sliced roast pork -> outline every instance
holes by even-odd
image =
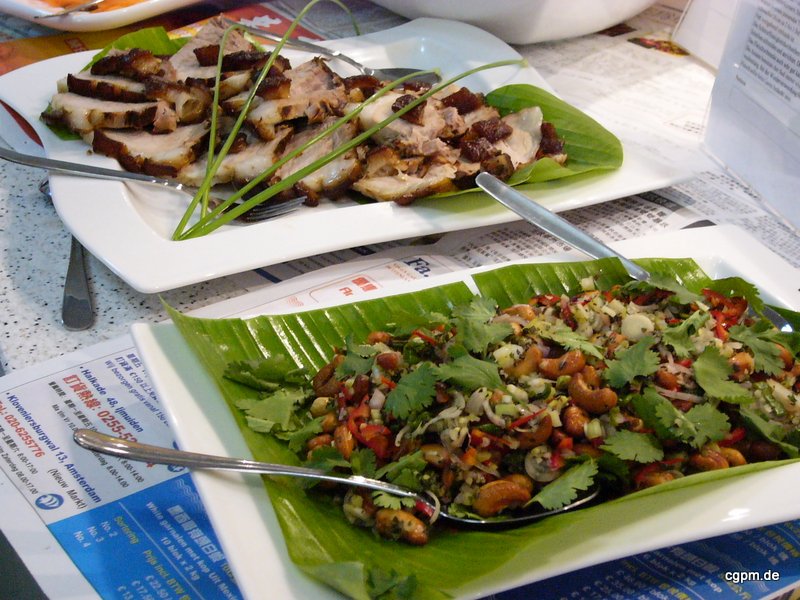
[[[294,188],[294,195],[307,195],[307,204],[316,205],[321,197],[334,198],[340,196],[361,173],[361,164],[354,148],[302,179]],[[358,133],[356,124],[351,121],[338,128],[329,136],[313,144],[299,155],[282,166],[276,174],[274,181],[282,180],[347,143]],[[301,147],[332,124],[336,119],[329,119],[322,123],[308,128],[294,135],[283,153],[287,154]]]
[[[245,136],[245,140],[241,145],[237,144],[224,158],[219,168],[214,174],[213,185],[223,184],[232,182],[239,183],[247,183],[265,171],[275,163],[282,152],[292,132],[292,128],[287,126],[279,129],[273,139],[269,141],[264,141],[254,136]],[[197,187],[202,183],[206,175],[207,162],[204,158],[188,165],[180,170],[177,175],[177,179],[184,184]]]
[[[273,135],[275,125],[286,121],[305,117],[309,123],[319,123],[332,115],[341,115],[348,100],[342,79],[329,68],[324,60],[315,58],[283,73],[291,81],[287,97],[261,100],[248,114],[248,121],[264,139],[270,139]],[[239,112],[246,96],[240,94],[223,103],[223,108],[228,112]]]
[[[176,80],[183,81],[190,79],[196,79],[213,82],[217,72],[216,63],[203,65],[198,60],[196,50],[203,54],[203,49],[210,46],[218,49],[227,26],[221,18],[215,18],[208,21],[197,33],[194,37],[168,60],[174,71]],[[257,49],[244,36],[240,30],[232,30],[227,38],[224,55],[239,52],[250,52]]]
[[[145,94],[145,83],[127,78],[114,75],[95,75],[88,71],[83,71],[76,74],[69,74],[65,80],[59,84],[59,92],[69,92],[88,97],[118,102],[131,102],[136,103],[154,100]]]
[[[171,133],[156,135],[146,131],[94,131],[92,146],[95,151],[117,159],[126,170],[158,176],[175,177],[180,170],[196,160],[206,151],[209,131],[209,122],[181,126]]]
[[[454,180],[456,173],[456,167],[449,163],[435,163],[426,168],[413,173],[398,172],[391,175],[379,175],[371,177],[365,177],[354,182],[352,188],[365,196],[381,201],[393,201],[399,204],[409,204],[416,199],[430,195],[455,190]]]
[[[100,100],[68,92],[55,94],[51,99],[49,108],[41,117],[46,123],[63,125],[75,132],[82,135],[97,129],[123,129],[130,128],[141,129],[152,125],[158,112],[158,102],[128,103]]]

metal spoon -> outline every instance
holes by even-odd
[[[354,475],[342,475],[315,469],[203,454],[144,444],[111,436],[89,429],[76,429],[72,437],[79,446],[93,451],[126,459],[141,461],[157,464],[176,465],[197,469],[208,469],[276,475],[322,480],[380,491],[399,496],[413,499],[431,511],[437,511],[437,507],[430,497],[387,482]],[[506,518],[484,519],[455,516],[439,509],[438,517],[461,525],[478,526],[483,528],[519,526],[549,516],[561,513],[588,504],[599,494],[596,490],[586,496],[561,508],[543,512],[531,512]]]
[[[558,215],[547,209],[487,172],[482,172],[476,178],[476,184],[495,199],[530,223],[551,234],[562,241],[594,258],[606,258],[613,257],[618,258],[630,276],[640,281],[648,282],[652,276],[648,271]],[[793,331],[792,325],[775,310],[765,305],[762,310],[762,315],[781,331],[789,333]]]

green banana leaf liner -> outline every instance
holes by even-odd
[[[698,485],[715,481],[720,485],[734,484],[738,475],[775,467],[793,460],[754,464],[694,475],[585,509],[552,517],[518,529],[492,532],[455,530],[439,525],[426,546],[412,547],[378,538],[372,531],[349,525],[338,506],[310,492],[289,478],[263,480],[278,517],[290,557],[307,574],[353,598],[388,597],[444,598],[457,596],[480,579],[495,588],[524,574],[533,565],[558,565],[570,548],[636,520],[647,518],[703,491]],[[407,314],[426,310],[446,313],[455,305],[465,303],[473,296],[465,284],[457,283],[406,294],[294,314],[218,320],[191,318],[171,310],[175,324],[217,384],[256,460],[298,465],[298,459],[279,439],[252,431],[233,403],[253,392],[221,376],[229,362],[285,354],[312,374],[324,365],[349,333],[357,340]],[[578,292],[580,279],[597,275],[600,289],[630,279],[615,258],[596,261],[508,266],[473,276],[482,295],[495,299],[501,307],[528,300],[533,294]],[[652,272],[673,277],[690,290],[699,291],[711,280],[691,259],[644,259],[637,261]]]

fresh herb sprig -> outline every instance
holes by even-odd
[[[218,102],[223,60],[227,39],[231,32],[237,29],[244,29],[239,25],[233,25],[227,28],[221,40],[217,63],[217,70],[215,78],[214,101],[212,108],[211,129],[206,174],[204,179],[181,219],[173,235],[173,239],[180,239],[189,220],[199,204],[202,204],[201,215],[205,216],[207,211],[208,199],[214,176],[233,145],[248,113],[259,87],[268,74],[281,50],[287,42],[302,19],[310,9],[322,0],[311,0],[298,14],[275,47],[254,83],[241,111],[220,151],[218,156],[214,159]],[[237,191],[234,200],[239,198],[261,180],[248,182],[245,187]],[[349,10],[340,0],[327,0],[339,6],[350,14]],[[358,34],[357,24],[353,22]]]

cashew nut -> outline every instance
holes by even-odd
[[[537,429],[533,431],[524,431],[516,433],[516,437],[519,442],[519,448],[525,450],[530,449],[543,444],[547,441],[553,431],[553,427],[552,420],[549,414],[546,414],[539,420]]]
[[[532,479],[526,475],[521,473],[513,473],[504,477],[503,479],[511,482],[522,487],[527,490],[529,494],[532,494],[534,486]]]
[[[655,374],[655,381],[659,386],[668,390],[675,391],[679,389],[679,382],[676,375],[664,369],[659,369]]]
[[[427,526],[419,519],[407,511],[388,509],[379,509],[375,516],[375,529],[381,535],[389,539],[400,539],[414,545],[423,545],[427,543],[428,539]]]
[[[679,477],[679,473],[672,471],[655,471],[646,473],[637,478],[637,487],[642,488],[647,488],[671,481]]]
[[[403,358],[401,353],[397,351],[381,352],[375,358],[375,363],[385,371],[393,372],[399,369],[403,366]]]
[[[547,358],[543,359],[539,362],[538,369],[541,374],[550,379],[556,379],[561,376],[570,375],[577,373],[583,369],[586,363],[585,357],[580,350],[571,350],[557,358]]]
[[[366,341],[368,345],[372,345],[378,343],[390,344],[392,337],[390,333],[382,331],[373,331],[368,334]]]
[[[340,384],[335,375],[336,368],[344,359],[344,355],[336,355],[331,362],[321,368],[319,372],[312,378],[312,386],[315,393],[318,397],[323,396],[336,396],[340,390]]]
[[[730,466],[740,466],[748,463],[747,461],[741,452],[735,448],[731,447],[720,447],[720,454],[723,456]]]
[[[420,447],[420,450],[425,461],[437,468],[441,468],[450,463],[450,453],[445,447],[439,444],[425,444]]]
[[[607,412],[617,404],[617,394],[610,387],[596,388],[591,388],[589,383],[595,383],[598,379],[596,373],[593,367],[587,367],[583,372],[574,374],[571,379],[568,386],[568,391],[570,398],[574,404],[591,414],[603,414]]]
[[[513,316],[517,316],[527,321],[531,321],[536,317],[535,312],[532,306],[528,304],[517,304],[503,310],[502,313]]]
[[[525,352],[522,358],[512,366],[502,369],[508,376],[518,378],[531,373],[541,366],[542,358],[542,351],[533,343]]]
[[[333,440],[333,437],[329,434],[325,433],[316,436],[310,439],[306,444],[306,446],[309,452],[312,452],[316,449],[325,446],[329,446]]]
[[[478,514],[484,517],[494,516],[500,513],[504,509],[526,503],[531,497],[531,493],[523,487],[512,481],[505,479],[499,479],[483,485],[478,491],[472,506],[473,510]]]
[[[572,405],[565,408],[561,417],[563,428],[571,437],[584,437],[584,427],[589,423],[590,419],[589,415],[586,410],[576,405]]]

